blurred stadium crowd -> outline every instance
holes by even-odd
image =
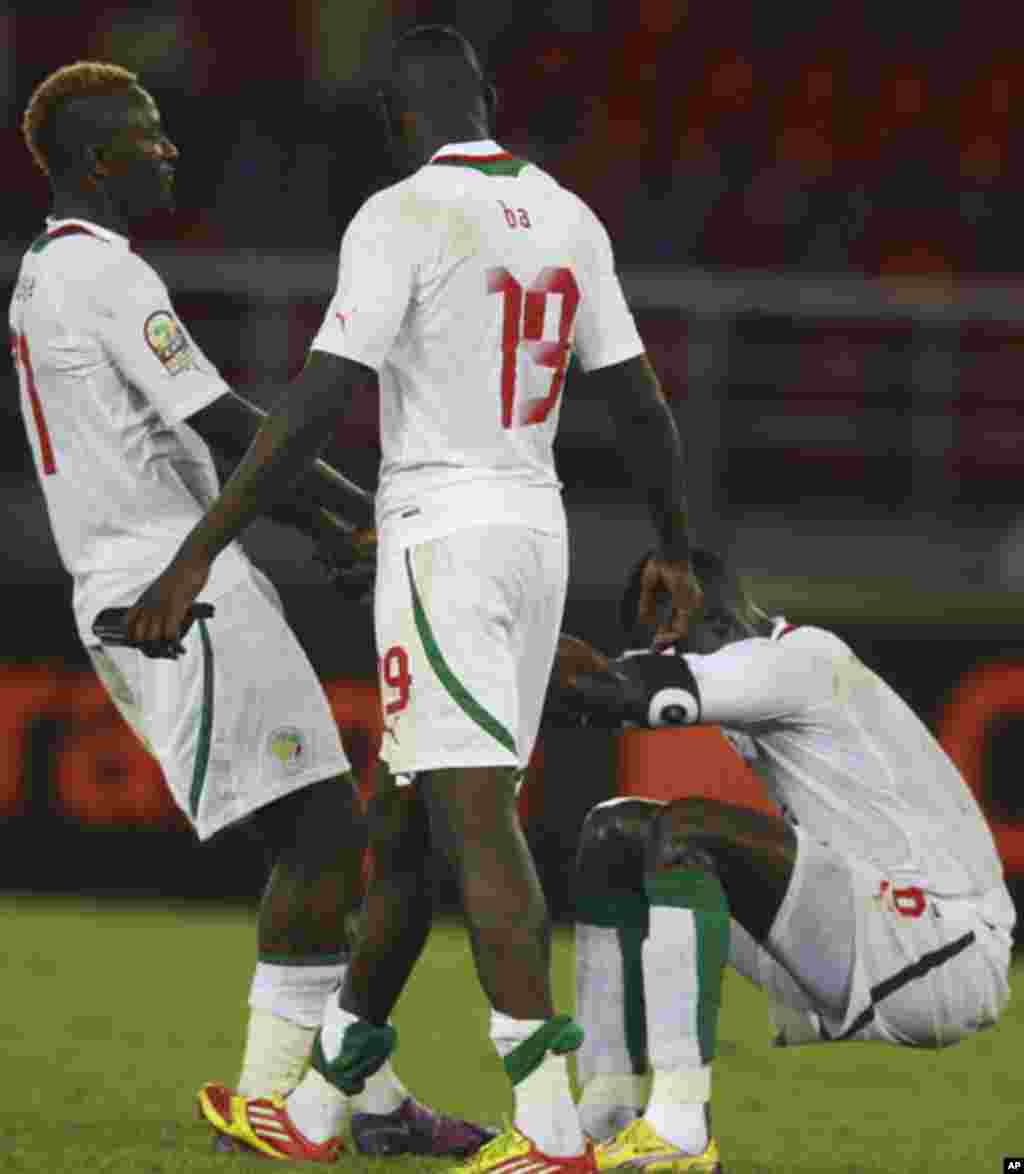
[[[451,0],[272,0],[251,11],[206,0],[158,0],[142,5],[18,1],[0,7],[0,92],[5,209],[0,246],[11,268],[39,225],[48,194],[19,137],[18,120],[33,86],[56,66],[81,57],[109,59],[137,70],[159,101],[169,133],[181,150],[177,214],[153,222],[140,247],[155,251],[183,314],[227,377],[249,387],[296,369],[329,292],[331,260],[343,227],[365,196],[390,178],[390,163],[372,101],[372,81],[395,33],[421,20],[456,23],[479,47],[500,91],[497,137],[584,195],[609,227],[652,357],[687,415],[683,432],[703,438],[691,454],[693,496],[719,546],[739,541],[743,562],[763,563],[767,552],[736,529],[753,510],[793,518],[902,519],[918,534],[935,516],[967,516],[969,533],[945,542],[944,574],[1006,583],[1024,580],[1024,539],[1013,535],[1024,427],[1019,394],[1024,314],[1013,284],[1024,267],[1024,236],[1017,231],[1024,155],[1015,149],[1024,121],[1024,59],[1008,8],[936,5],[924,21],[913,5],[769,5],[751,0],[524,0],[510,5]],[[570,395],[566,402],[560,467],[571,493],[588,486],[609,501],[623,488],[621,472],[607,457],[607,423]],[[258,269],[259,258],[317,254],[321,270]],[[251,266],[243,298],[218,286],[231,256]],[[12,436],[2,453],[8,479],[30,471]],[[179,281],[164,261],[173,254],[196,260]],[[915,547],[927,568],[942,532]],[[370,444],[373,420],[353,442]]]
[[[934,716],[944,695],[979,656],[1009,658],[1014,667],[1005,707],[1019,712],[1019,607],[992,599],[1024,584],[1021,496],[1024,235],[1017,228],[1024,183],[1024,52],[1009,5],[905,5],[870,0],[858,5],[769,4],[755,0],[271,0],[246,8],[216,0],[68,3],[20,0],[0,5],[0,159],[4,180],[0,296],[7,303],[23,248],[38,233],[49,195],[20,138],[19,119],[33,88],[57,66],[79,59],[111,60],[139,72],[180,152],[177,212],[149,225],[138,246],[166,277],[180,313],[226,377],[254,398],[298,368],[334,285],[338,238],[363,198],[392,177],[372,83],[394,35],[418,21],[454,23],[479,46],[500,92],[497,138],[581,193],[607,223],[643,337],[681,418],[697,534],[767,582],[757,593],[782,611],[852,627],[870,656],[922,712]],[[569,380],[558,455],[575,541],[568,627],[611,647],[610,603],[645,533],[611,446],[607,413]],[[7,594],[0,643],[5,658],[79,665],[82,656],[66,615],[65,590],[25,443],[11,368],[0,369],[0,483],[6,495],[0,566]],[[326,673],[362,673],[374,660],[367,625],[340,623],[307,555],[283,531],[254,529],[249,549],[282,587],[301,636],[333,635],[317,664]],[[108,737],[87,714],[71,730],[69,778],[104,795],[103,819],[111,821],[113,786],[134,778],[123,762],[101,760],[83,739]],[[372,409],[348,435],[351,475],[372,478],[376,421]],[[1020,722],[1009,754],[997,759],[1008,806],[996,814],[1019,830],[1024,815],[1016,791]],[[64,774],[38,786],[32,799],[47,830]],[[73,690],[39,671],[46,705]],[[7,778],[20,780],[22,744],[12,738]],[[986,709],[965,741],[979,746],[992,715]],[[973,593],[954,613],[938,592]],[[54,617],[52,626],[22,623],[30,608]],[[823,596],[821,578],[843,587]]]
[[[393,32],[419,20],[452,20],[482,47],[504,99],[498,134],[586,195],[608,223],[622,261],[946,276],[1014,273],[1024,268],[1024,241],[1015,229],[1024,165],[1013,144],[1020,133],[1024,86],[1019,45],[970,5],[935,6],[924,21],[912,5],[794,6],[666,0],[556,0],[503,5],[415,0],[266,3],[244,17],[235,6],[192,0],[157,0],[144,6],[100,2],[74,7],[43,2],[0,7],[7,59],[0,94],[8,113],[0,144],[9,202],[3,232],[16,242],[36,225],[42,188],[18,140],[16,116],[34,84],[57,63],[91,55],[138,68],[163,105],[167,125],[183,150],[182,211],[165,238],[201,246],[324,247],[386,167],[377,127],[365,101],[367,84]]]

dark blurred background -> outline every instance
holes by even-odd
[[[560,0],[493,5],[474,0],[299,0],[244,8],[228,3],[66,4],[0,4],[0,164],[4,175],[0,293],[8,298],[22,250],[39,229],[49,196],[20,139],[19,119],[34,86],[56,67],[80,58],[107,59],[139,71],[180,151],[178,213],[151,224],[136,246],[165,276],[179,310],[208,355],[240,390],[265,403],[300,364],[332,291],[339,237],[361,200],[392,177],[369,94],[392,37],[421,20],[454,23],[477,44],[502,96],[495,137],[583,195],[608,225],[628,295],[685,437],[697,537],[733,555],[768,608],[836,627],[937,727],[980,713],[966,738],[976,785],[996,819],[1019,832],[1024,810],[1017,783],[1024,689],[1021,359],[1024,355],[1024,238],[1018,223],[1024,177],[1024,57],[1010,5],[810,5],[701,0]],[[13,371],[0,370],[0,475],[5,503],[0,661],[61,680],[62,696],[80,696],[88,680],[21,426]],[[609,648],[618,643],[613,602],[627,569],[652,537],[617,456],[607,414],[570,375],[558,452],[572,524],[574,565],[566,626]],[[29,844],[28,826],[100,834],[116,816],[135,830],[160,823],[115,799],[145,787],[120,759],[92,767],[97,797],[88,817],[59,798],[68,745],[85,728],[65,701],[12,733],[4,781],[9,843]],[[366,678],[375,663],[366,614],[337,605],[309,562],[307,542],[267,524],[253,527],[246,544],[279,585],[295,625],[325,679]],[[546,838],[564,842],[583,800],[611,786],[607,747],[555,753],[552,736],[545,789]],[[377,423],[371,410],[339,436],[348,472],[373,483]],[[0,884],[36,883],[32,852],[11,850],[0,864]],[[248,874],[211,864],[199,887],[248,886]],[[981,696],[971,683],[992,664],[999,686]],[[193,852],[180,827],[172,850]],[[11,698],[27,687],[8,673]],[[97,850],[91,876],[106,883]]]

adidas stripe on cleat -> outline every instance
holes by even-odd
[[[292,1123],[283,1100],[279,1098],[246,1098],[233,1093],[223,1085],[211,1083],[203,1086],[198,1095],[199,1113],[219,1134],[249,1150],[276,1159],[324,1164],[335,1162],[343,1148],[343,1140],[338,1136],[318,1145],[305,1138]]]
[[[597,1146],[595,1155],[599,1172],[625,1170],[642,1171],[646,1174],[724,1174],[716,1141],[711,1139],[702,1154],[689,1154],[660,1137],[644,1118],[638,1118],[613,1137]]]
[[[452,1170],[458,1174],[597,1174],[593,1146],[588,1139],[584,1153],[567,1157],[548,1155],[538,1150],[527,1137],[514,1128],[509,1128],[480,1149],[474,1156]]]

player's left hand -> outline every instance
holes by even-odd
[[[376,529],[324,524],[316,544],[315,558],[323,566],[329,582],[342,597],[350,602],[368,602],[372,597],[376,573],[377,539]]]
[[[155,649],[170,648],[174,655],[180,655],[185,651],[180,639],[189,609],[206,584],[210,573],[210,563],[203,555],[191,553],[183,548],[158,578],[152,583],[129,611],[124,622],[124,629],[128,636],[145,651],[147,647]]]
[[[639,622],[655,630],[653,648],[661,649],[685,639],[688,633],[690,617],[703,606],[703,593],[688,561],[667,559],[654,552],[646,561],[641,576],[638,615]],[[659,601],[667,595],[669,604],[668,615],[659,619]]]

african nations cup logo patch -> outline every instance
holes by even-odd
[[[144,334],[147,344],[170,375],[175,375],[194,366],[189,340],[170,311],[160,310],[149,315],[144,324]]]
[[[278,761],[285,772],[294,773],[303,770],[307,765],[308,754],[305,739],[301,731],[292,727],[283,727],[270,734],[268,741],[268,750],[271,756]]]

